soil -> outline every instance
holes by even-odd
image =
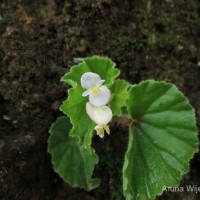
[[[200,124],[200,42],[200,0],[160,0],[156,1],[146,0],[42,0],[0,0],[0,199],[5,200],[113,200],[123,200],[121,185],[121,169],[127,141],[127,128],[119,124],[120,119],[115,119],[111,127],[111,136],[102,141],[98,137],[94,137],[93,145],[100,157],[100,162],[95,172],[95,177],[101,177],[101,187],[90,192],[72,188],[61,180],[52,168],[50,156],[47,152],[48,129],[58,116],[62,115],[59,110],[59,106],[66,97],[67,86],[60,82],[60,78],[74,63],[74,59],[95,55],[102,55],[110,57],[121,71],[120,77],[132,83],[136,83],[147,79],[164,80],[175,84],[189,99],[196,111],[197,122],[198,128]],[[183,177],[181,185],[200,185],[200,153],[196,153],[190,164],[190,172]],[[165,192],[158,200],[200,200],[200,193],[184,192]]]

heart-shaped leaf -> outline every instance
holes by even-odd
[[[89,152],[89,150],[79,145],[77,138],[72,138],[69,136],[69,132],[72,126],[71,125],[68,117],[59,117],[52,125],[50,129],[50,135],[48,143],[48,152],[51,153],[52,158],[52,162],[54,169],[59,175],[59,176],[63,178],[65,182],[69,183],[73,187],[79,187],[88,190],[94,189],[94,188],[98,187],[100,182],[99,179],[91,179],[92,174],[94,169],[94,165],[98,163],[98,157],[93,148]]]
[[[162,192],[164,187],[170,187],[178,185],[182,175],[186,173],[189,169],[189,161],[197,150],[198,144],[197,131],[194,111],[186,98],[174,85],[150,80],[151,81],[145,81],[131,88],[127,103],[128,111],[134,122],[130,125],[128,149],[125,156],[125,162],[123,168],[123,188],[124,194],[127,200],[135,200],[154,199],[156,195],[160,195]]]

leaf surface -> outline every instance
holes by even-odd
[[[113,85],[111,86],[110,90],[112,95],[110,100],[109,105],[113,113],[113,115],[121,116],[122,114],[121,109],[126,106],[126,101],[128,97],[128,91],[129,83],[123,80],[117,79],[119,80],[115,80]]]
[[[129,129],[129,142],[127,151],[125,156],[125,160],[123,168],[123,188],[124,194],[127,200],[146,200],[155,199],[155,195],[159,195],[163,192],[163,187],[167,187],[178,186],[182,176],[184,174],[189,170],[189,161],[197,150],[198,143],[196,123],[194,111],[187,99],[174,85],[151,80],[149,81],[145,81],[136,86],[133,86],[130,91],[127,103],[129,113],[133,119],[133,123]]]
[[[73,187],[78,187],[86,189],[86,190],[90,190],[98,187],[100,182],[99,179],[91,179],[92,174],[94,169],[94,165],[98,163],[98,157],[94,150],[92,147],[90,151],[82,146],[79,146],[78,139],[69,137],[69,132],[71,128],[71,125],[68,117],[64,116],[65,117],[59,117],[52,125],[50,129],[50,136],[48,142],[48,152],[51,153],[52,158],[52,162],[54,169],[64,181],[71,185]]]

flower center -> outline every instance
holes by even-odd
[[[97,87],[92,87],[91,89],[91,93],[94,94],[98,94],[102,91]]]

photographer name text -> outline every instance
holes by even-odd
[[[163,189],[163,191],[176,192],[183,192],[187,191],[188,192],[192,192],[198,194],[196,193],[200,193],[200,186],[196,185],[187,185],[183,187],[182,186],[176,187],[168,187],[164,186]]]

